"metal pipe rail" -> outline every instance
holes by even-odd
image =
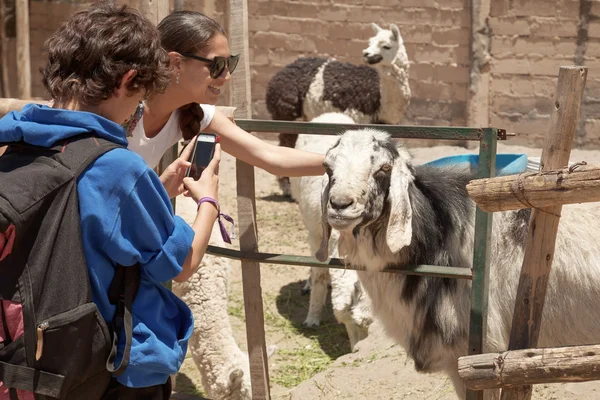
[[[415,139],[464,140],[479,141],[484,138],[486,128],[454,127],[424,126],[403,126],[376,124],[333,124],[293,121],[252,120],[244,119],[234,120],[238,126],[243,129],[250,132],[268,132],[288,134],[303,134],[338,135],[346,130],[367,129],[374,129],[387,132],[394,138]],[[507,134],[506,130],[491,128],[497,132],[497,140],[506,140],[506,137],[515,134]]]
[[[311,257],[305,256],[276,254],[272,253],[246,252],[209,245],[207,250],[207,254],[243,261],[250,261],[280,265],[288,265],[329,268],[359,270],[363,270],[349,265],[344,264],[344,261],[338,258],[332,258],[327,262],[320,262]],[[387,268],[379,272],[402,273],[412,275],[430,276],[443,278],[466,279],[471,280],[473,276],[471,268],[450,267],[446,267],[431,265],[408,265],[401,269],[397,268]]]

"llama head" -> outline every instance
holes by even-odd
[[[375,64],[383,62],[391,63],[396,56],[401,46],[403,46],[403,40],[400,34],[399,28],[394,24],[390,24],[390,29],[384,29],[380,27],[375,23],[372,23],[372,27],[375,35],[369,39],[369,45],[363,52],[363,59],[369,64]]]
[[[403,149],[396,146],[387,133],[371,129],[346,131],[337,143],[328,151],[324,163],[328,177],[322,192],[323,236],[320,248],[316,255],[317,259],[322,260],[326,259],[328,242],[332,227],[343,235],[356,234],[362,229],[374,223],[381,224],[381,229],[385,229],[387,245],[394,254],[410,244],[412,236],[412,210],[409,198],[408,188],[414,177],[409,154]]]

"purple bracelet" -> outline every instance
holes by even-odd
[[[234,231],[235,226],[233,218],[225,214],[220,212],[220,206],[218,202],[214,198],[210,197],[203,197],[197,202],[199,208],[202,203],[207,202],[211,203],[216,206],[218,213],[217,219],[218,221],[221,233],[223,239],[226,243],[231,244],[231,239],[235,239],[235,229]],[[221,216],[227,221],[232,224],[231,237],[230,236],[227,231],[222,220],[221,221]]]

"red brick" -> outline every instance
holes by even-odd
[[[511,13],[516,16],[555,16],[557,13],[556,3],[545,0],[512,0],[511,7]]]
[[[437,46],[430,44],[425,45],[417,45],[417,50],[412,57],[412,59],[409,55],[409,59],[415,62],[429,62],[450,63],[455,62],[455,54],[452,48],[446,47]]]
[[[323,6],[319,7],[319,12],[318,10],[317,18],[326,21],[344,21],[348,20],[348,9],[343,6],[332,5],[330,6]]]
[[[493,60],[492,65],[491,72],[497,74],[504,74],[527,75],[531,73],[531,67],[529,59],[517,59],[511,58],[509,59]]]
[[[441,45],[468,45],[470,41],[470,31],[465,28],[438,28],[436,26],[433,30],[433,36],[432,34],[433,43]]]
[[[462,101],[466,102],[468,100],[469,92],[468,88],[468,84],[452,83],[451,88],[452,98],[457,101]]]
[[[469,83],[469,68],[465,67],[441,66],[437,66],[434,70],[433,80],[448,83]]]
[[[534,94],[537,96],[543,96],[551,98],[554,98],[556,90],[557,77],[535,77],[532,81],[534,88]]]
[[[578,31],[578,20],[570,19],[562,19],[550,18],[536,17],[532,19],[531,29],[530,30],[532,35],[543,37],[569,37],[576,38]]]
[[[373,36],[373,31],[370,24],[351,22],[334,22],[332,23],[326,23],[323,35],[328,35],[328,37],[333,38],[353,39],[364,40],[366,48],[367,47],[368,39]]]
[[[515,114],[496,113],[492,112],[490,116],[490,125],[499,128],[505,129],[509,132],[514,132],[518,135],[515,139],[511,138],[511,144],[518,141],[524,143],[533,139],[534,140],[539,136],[544,137],[547,131],[550,121],[550,116],[548,115],[541,116],[537,115]]]
[[[490,16],[495,17],[501,16],[505,16],[509,15],[510,9],[510,5],[509,0],[491,0],[490,3]]]
[[[431,82],[415,81],[411,80],[410,84],[412,96],[414,98],[430,100],[450,100],[453,98],[452,93],[452,88],[449,84],[441,82]]]
[[[498,95],[491,98],[491,103],[492,109],[496,112],[515,113],[528,114],[532,112],[542,115],[551,114],[553,107],[553,99],[544,97],[503,96]]]
[[[270,64],[269,54],[269,50],[265,48],[251,48],[249,49],[251,64],[251,66],[264,66]]]
[[[292,48],[298,51],[303,51],[312,52],[316,51],[315,44],[311,38],[306,37],[296,34],[289,34],[274,32],[256,32],[252,38],[253,40],[252,47],[270,48],[273,49],[279,48],[281,49]]]
[[[502,75],[492,74],[490,81],[490,97],[495,96],[499,94],[509,95],[513,93],[511,84],[517,77],[510,76],[510,78],[506,78]],[[530,93],[533,94],[533,88]]]
[[[288,51],[277,49],[275,50],[270,50],[268,56],[271,66],[284,66],[289,64],[293,62],[304,54],[294,51]]]
[[[509,16],[511,17],[506,17],[490,18],[489,22],[493,35],[529,35],[530,33],[529,21],[525,19]]]
[[[600,1],[593,1],[592,4],[591,10],[591,14],[595,16],[600,17]]]
[[[580,0],[558,0],[558,15],[561,17],[575,19],[579,19],[580,15]]]
[[[260,16],[254,16],[254,17],[248,19],[248,28],[250,32],[263,31],[268,31],[272,29],[268,17]]]
[[[561,66],[569,66],[574,64],[572,59],[560,59],[542,58],[531,62],[531,72],[533,75],[554,76],[558,76],[559,70]]]
[[[346,15],[347,21],[360,22],[364,22],[369,23],[374,22],[380,24],[382,20],[382,10],[377,8],[370,8],[359,6],[348,6]]]
[[[316,35],[327,35],[327,23],[319,20],[304,18],[294,18],[278,16],[272,16],[270,22],[271,30],[280,32],[301,34],[309,36]]]
[[[400,32],[403,39],[405,43],[432,43],[432,27],[427,25],[407,25],[405,26],[400,26]]]
[[[431,81],[433,76],[434,70],[435,67],[430,63],[426,62],[417,63],[410,66],[409,74],[412,79],[419,81]]]
[[[600,39],[600,20],[596,20],[589,23],[588,30],[588,36],[589,38]]]

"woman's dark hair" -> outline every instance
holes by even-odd
[[[177,11],[164,18],[158,25],[162,46],[167,52],[190,53],[194,53],[201,52],[207,48],[211,40],[218,34],[225,35],[225,32],[221,25],[211,18],[201,13],[192,11]],[[180,108],[180,118],[179,125],[185,140],[189,140],[200,131],[201,121],[204,116],[204,113],[198,103],[190,103]]]
[[[117,6],[108,1],[100,1],[84,11],[78,12],[61,26],[45,43],[48,59],[46,65],[41,68],[42,82],[54,100],[55,104],[62,105],[74,100],[86,105],[96,105],[110,97],[124,76],[130,69],[138,72],[130,83],[128,89],[134,91],[145,90],[148,97],[157,92],[163,92],[170,82],[171,75],[169,70],[167,53],[162,47],[157,29],[134,9],[124,6]]]

